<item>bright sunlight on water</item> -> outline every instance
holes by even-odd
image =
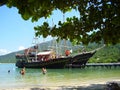
[[[16,67],[15,64],[0,64],[0,87],[9,87],[26,86],[37,86],[35,85],[44,86],[58,86],[73,85],[84,85],[92,83],[96,84],[106,81],[115,81],[120,80],[120,67],[112,67],[111,69],[109,68],[101,67],[97,67],[95,68],[91,67],[83,69],[78,68],[74,69],[67,69],[69,68],[63,69],[47,69],[47,72],[44,76],[42,73],[41,69],[27,69],[26,67],[26,71],[25,75],[21,75],[20,72],[21,69]],[[8,73],[8,70],[10,70],[10,73]]]

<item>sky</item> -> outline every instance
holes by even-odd
[[[17,51],[22,50],[31,46],[32,46],[32,41],[34,37],[35,33],[34,35],[34,27],[38,25],[42,25],[42,23],[46,21],[51,24],[50,25],[52,28],[53,23],[56,24],[59,22],[57,21],[63,21],[63,13],[61,11],[57,10],[54,11],[50,18],[45,19],[43,18],[39,19],[38,22],[36,22],[32,23],[31,20],[29,20],[25,21],[18,12],[18,11],[15,7],[9,8],[5,6],[1,6],[0,9],[0,55],[4,55],[12,52],[16,52]],[[78,16],[79,18],[79,13],[77,11],[73,10],[72,12],[69,12],[64,15],[66,19],[66,17]],[[41,37],[40,36],[39,41],[40,43],[51,40],[53,38],[49,37],[48,37],[44,39]]]

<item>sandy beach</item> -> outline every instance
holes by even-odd
[[[116,81],[112,81],[106,82],[105,81],[97,83],[98,84],[93,83],[89,84],[91,83],[87,84],[89,83],[84,84],[86,83],[81,84],[77,84],[71,85],[69,84],[61,86],[57,85],[51,86],[44,86],[36,85],[26,86],[22,86],[8,87],[0,88],[0,90],[108,90],[108,86],[107,85],[112,82],[113,83],[117,83],[119,87],[119,89],[118,90],[120,89],[120,80]],[[113,90],[115,89],[110,89]]]

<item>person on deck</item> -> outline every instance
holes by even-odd
[[[66,50],[65,53],[66,56],[69,56],[70,54],[70,50]]]

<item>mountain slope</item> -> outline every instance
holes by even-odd
[[[90,58],[89,62],[92,63],[105,63],[109,62],[107,63],[112,62],[120,62],[120,44],[116,44],[118,45],[110,46],[106,46],[98,51],[96,53],[92,58]],[[56,48],[59,49],[58,52],[59,53],[65,54],[64,53],[65,48],[70,49],[72,49],[73,53],[73,54],[84,51],[84,50],[87,51],[91,51],[96,49],[102,46],[102,45],[94,43],[89,44],[88,46],[84,46],[84,47],[80,45],[75,46],[71,46],[73,45],[68,41],[67,40],[66,45],[69,47],[64,47],[65,46],[65,42],[64,41],[60,41],[62,42],[57,43],[57,47],[61,47],[63,48]],[[22,51],[14,52],[6,55],[0,56],[0,63],[14,63],[16,62],[15,55],[17,53],[23,53],[24,51],[23,49]],[[45,50],[51,47],[51,46],[56,47],[56,45],[52,43],[56,43],[52,40],[52,41],[48,41],[43,43],[40,43],[39,46],[40,48],[39,49],[40,51]]]

